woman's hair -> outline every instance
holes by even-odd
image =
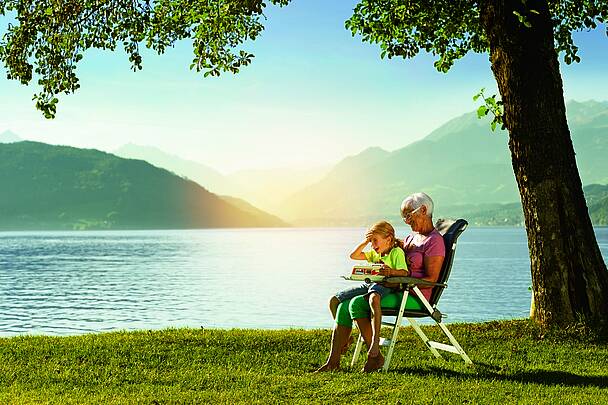
[[[391,224],[386,221],[379,221],[369,228],[368,233],[377,234],[384,238],[392,238],[392,247],[399,247],[404,250],[404,245],[402,240],[396,238],[394,228]]]
[[[404,199],[401,205],[401,212],[403,216],[405,210],[409,208],[411,210],[417,209],[424,205],[426,208],[426,215],[431,218],[433,212],[434,204],[431,198],[427,194],[422,192],[418,192],[410,195]]]

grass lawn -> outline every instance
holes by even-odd
[[[454,324],[449,327],[476,365],[467,367],[459,356],[446,352],[443,360],[434,358],[410,328],[402,329],[389,373],[361,374],[362,363],[352,370],[347,367],[350,358],[343,358],[343,371],[320,374],[311,373],[324,361],[329,348],[330,330],[289,330],[283,331],[174,329],[155,331],[121,332],[65,337],[29,336],[0,339],[0,404],[43,403],[279,403],[455,403],[519,403],[608,404],[608,343],[604,337],[590,336],[584,329],[544,333],[527,319],[476,324]],[[430,327],[426,327],[429,337],[438,337]]]

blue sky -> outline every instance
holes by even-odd
[[[144,70],[133,74],[124,52],[88,51],[78,70],[82,88],[75,94],[61,97],[56,120],[45,120],[30,101],[37,88],[22,86],[15,81],[0,80],[0,132],[8,129],[27,139],[110,151],[128,142],[158,147],[170,153],[201,162],[224,172],[242,169],[288,167],[310,167],[334,163],[347,155],[357,153],[371,145],[393,150],[423,137],[442,123],[478,107],[471,97],[483,86],[492,94],[495,85],[486,55],[469,55],[457,63],[448,74],[438,73],[432,66],[434,57],[422,54],[412,60],[381,60],[376,46],[364,44],[344,29],[344,20],[350,16],[356,1],[294,0],[288,7],[268,9],[266,29],[258,40],[246,48],[256,55],[252,64],[237,74],[208,79],[188,69],[192,56],[188,44],[184,43],[160,57],[148,52],[144,54]],[[608,71],[608,39],[603,29],[577,34],[582,64],[562,67],[566,100],[607,100],[608,84],[604,72]]]

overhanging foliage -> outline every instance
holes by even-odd
[[[121,45],[128,55],[133,70],[142,69],[141,47],[145,46],[161,54],[179,40],[192,39],[194,56],[190,68],[203,71],[205,75],[219,76],[222,71],[236,73],[251,62],[253,55],[241,47],[244,42],[256,39],[262,30],[263,11],[267,5],[264,0],[159,0],[155,1],[119,0],[0,0],[0,14],[11,20],[5,34],[0,42],[0,60],[7,68],[7,77],[28,85],[35,77],[41,89],[34,97],[37,106],[47,118],[54,118],[56,111],[57,95],[73,93],[79,86],[76,68],[85,51],[92,48],[114,50]],[[285,5],[289,0],[270,0],[272,4]]]
[[[481,1],[463,0],[363,0],[356,6],[352,17],[346,22],[346,26],[354,35],[359,34],[364,42],[377,43],[381,49],[381,56],[411,58],[423,50],[439,57],[435,64],[438,71],[447,72],[456,60],[461,58],[471,51],[479,53],[488,51],[489,45],[480,22],[479,13]],[[593,29],[608,19],[608,3],[604,0],[565,0],[548,2],[554,25],[555,47],[558,52],[562,52],[566,63],[581,61],[577,55],[578,49],[572,38],[572,33],[585,29]],[[534,0],[521,0],[521,11],[517,16],[521,24],[526,25],[531,14],[537,13]]]

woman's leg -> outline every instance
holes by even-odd
[[[357,325],[364,340],[369,350],[372,346],[372,324],[370,318],[371,309],[367,296],[360,296],[352,299],[349,308],[352,317],[357,324]],[[370,356],[368,351],[368,357],[365,365],[363,369],[364,372],[371,372],[380,369],[384,363],[384,359],[381,353],[379,353],[374,357]]]
[[[357,296],[362,295],[367,293],[369,288],[370,288],[370,284],[366,283],[363,283],[358,285],[350,287],[341,291],[340,291],[330,298],[329,303],[329,309],[333,319],[336,319],[337,309],[340,303],[348,301]],[[348,305],[346,305],[345,310],[348,311]],[[352,327],[352,322],[348,321],[350,324]]]
[[[371,344],[372,334],[372,329],[370,319],[370,309],[367,297],[368,296],[362,295],[353,298],[350,302],[349,308],[350,316],[356,323],[366,345],[369,348]]]
[[[339,299],[335,296],[332,296],[329,301],[329,309],[333,319],[336,319],[336,314],[338,306],[340,303]]]
[[[383,297],[380,302],[381,308],[398,309],[401,303],[403,296],[403,292],[397,292],[395,293],[388,294]],[[405,307],[405,309],[414,310],[418,310],[423,308],[423,305],[419,298],[414,295],[415,294],[409,292]]]
[[[332,338],[330,352],[329,356],[325,364],[315,371],[320,372],[336,370],[340,368],[340,360],[343,353],[342,353],[349,340],[352,330],[352,318],[351,318],[348,310],[350,301],[345,301],[338,305],[336,313],[336,324],[332,333]]]
[[[381,305],[381,297],[377,292],[372,292],[369,296],[368,300],[371,310],[371,319],[372,335],[371,344],[368,350],[368,357],[375,357],[380,354],[379,350],[380,332],[382,316]]]

